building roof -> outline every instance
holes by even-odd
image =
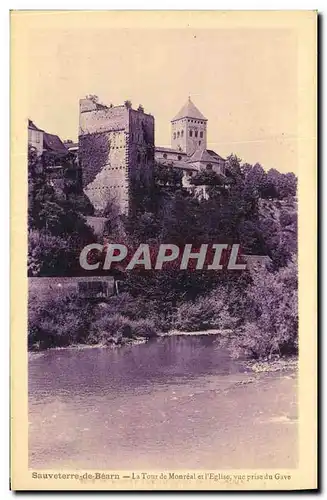
[[[208,154],[214,157],[215,157],[220,160],[226,161],[226,160],[214,151],[212,150],[206,149],[208,150],[206,150]]]
[[[63,153],[67,154],[67,149],[64,144],[61,140],[57,135],[50,134],[45,132],[43,138],[43,143],[44,149],[45,149],[51,152],[59,153]]]
[[[167,147],[156,146],[155,149],[155,151],[161,151],[171,153],[175,153],[177,154],[186,156],[186,153],[182,151],[175,149]]]
[[[212,150],[198,150],[194,152],[192,156],[190,156],[188,161],[191,162],[205,162],[218,163],[225,160]]]
[[[79,143],[77,142],[67,142],[65,141],[64,143],[65,147],[69,150],[75,150],[79,148]]]
[[[38,128],[33,122],[33,121],[29,119],[28,122],[28,128],[38,131],[44,132],[43,131],[43,130]]]
[[[171,121],[175,121],[184,118],[190,118],[207,121],[207,120],[194,104],[189,97],[188,100],[181,109],[178,113]]]
[[[179,160],[175,161],[170,159],[164,159],[160,158],[155,160],[162,166],[170,168],[176,168],[184,170],[193,171],[197,171],[197,168],[191,164],[184,161]]]

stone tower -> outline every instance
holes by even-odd
[[[184,151],[189,156],[193,155],[196,151],[204,151],[207,147],[207,120],[193,103],[189,97],[186,103],[175,117],[171,120],[171,145],[173,149]]]
[[[144,186],[149,185],[153,174],[154,154],[154,116],[145,113],[141,105],[137,110],[133,110],[128,102],[124,105],[108,107],[98,103],[91,99],[86,98],[80,100],[79,141],[79,157],[82,169],[83,183],[83,189],[96,210],[102,212],[110,204],[115,204],[121,213],[127,214],[134,208],[131,194],[133,184],[141,182]]]

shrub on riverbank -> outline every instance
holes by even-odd
[[[237,357],[245,355],[252,359],[268,359],[274,356],[285,356],[297,354],[298,345],[297,263],[293,260],[285,267],[273,272],[265,268],[258,269],[252,276],[252,283],[248,283],[243,289],[238,289],[236,285],[228,288],[218,288],[206,296],[202,296],[192,302],[183,302],[177,309],[176,317],[173,325],[174,329],[182,331],[204,331],[210,329],[229,330],[230,334],[223,337],[222,342],[227,342],[233,356]]]
[[[198,331],[212,329],[232,329],[235,325],[236,319],[230,316],[225,299],[225,295],[222,290],[217,289],[208,296],[201,296],[196,301],[183,303],[178,307],[173,327],[178,330],[189,331]]]
[[[64,347],[75,344],[95,344],[99,343],[118,345],[141,337],[146,339],[154,337],[158,329],[156,323],[150,318],[141,318],[137,310],[138,304],[126,294],[111,299],[108,303],[92,304],[73,295],[69,296],[56,295],[43,293],[42,295],[30,294],[29,300],[28,323],[28,346],[30,350],[40,350],[55,347]]]
[[[90,337],[93,343],[113,344],[117,345],[125,343],[131,340],[136,339],[141,337],[146,338],[150,338],[155,336],[156,332],[154,324],[151,320],[144,319],[132,320],[127,317],[120,314],[115,314],[112,316],[105,314],[94,321],[91,327],[90,333]]]
[[[247,307],[244,311],[244,323],[232,336],[230,343],[232,354],[236,357],[245,353],[252,359],[270,358],[275,355],[280,356],[298,354],[298,310],[297,293],[298,283],[296,261],[291,261],[286,268],[282,268],[277,272],[270,272],[266,269],[262,269],[253,276],[253,283],[249,288],[247,300]]]
[[[87,337],[92,319],[92,306],[74,296],[66,297],[60,295],[56,296],[44,293],[41,295],[34,294],[29,296],[28,311],[28,348],[34,350],[45,349],[51,347],[62,347],[78,343],[87,343]]]
[[[164,304],[158,300],[149,300],[147,297],[141,296],[132,297],[129,293],[121,293],[120,295],[112,297],[110,299],[107,303],[103,303],[95,308],[95,314],[97,318],[119,314],[131,320],[137,321],[140,320],[149,320],[156,330],[158,332],[168,331],[172,326],[172,317],[173,313],[171,305],[167,302]]]

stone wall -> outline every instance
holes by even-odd
[[[125,211],[128,207],[128,169],[127,152],[129,113],[128,109],[124,106],[108,108],[97,108],[97,104],[84,98],[80,103],[79,155],[83,174],[83,189],[95,208],[100,211],[104,211],[110,202],[118,205],[121,211]]]
[[[119,106],[107,108],[99,105],[87,99],[81,99],[80,104],[79,155],[83,173],[83,185],[84,191],[96,209],[102,211],[111,203],[116,204],[122,213],[127,213],[131,205],[131,183],[142,181],[148,185],[152,175],[154,160],[154,118],[150,115],[123,106]]]

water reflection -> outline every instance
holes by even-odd
[[[218,347],[216,336],[210,335],[204,336],[185,336],[163,337],[144,344],[135,345],[114,349],[103,349],[99,348],[80,350],[50,350],[30,362],[29,369],[29,387],[30,397],[43,398],[51,395],[72,394],[76,396],[88,393],[114,395],[117,390],[131,391],[151,389],[156,384],[168,384],[174,382],[182,383],[208,374],[223,375],[239,372],[243,368],[229,357],[228,350]]]
[[[278,376],[263,378],[259,384],[242,384],[251,374],[243,374],[242,363],[231,359],[227,350],[221,348],[214,336],[179,336],[160,338],[148,343],[115,349],[54,350],[29,357],[29,467],[44,469],[84,469],[133,470],[171,469],[270,468],[295,466],[294,454],[289,453],[296,438],[295,426],[290,429],[283,424],[265,425],[266,420],[271,422],[271,416],[289,413],[289,398],[275,398],[280,393]]]

